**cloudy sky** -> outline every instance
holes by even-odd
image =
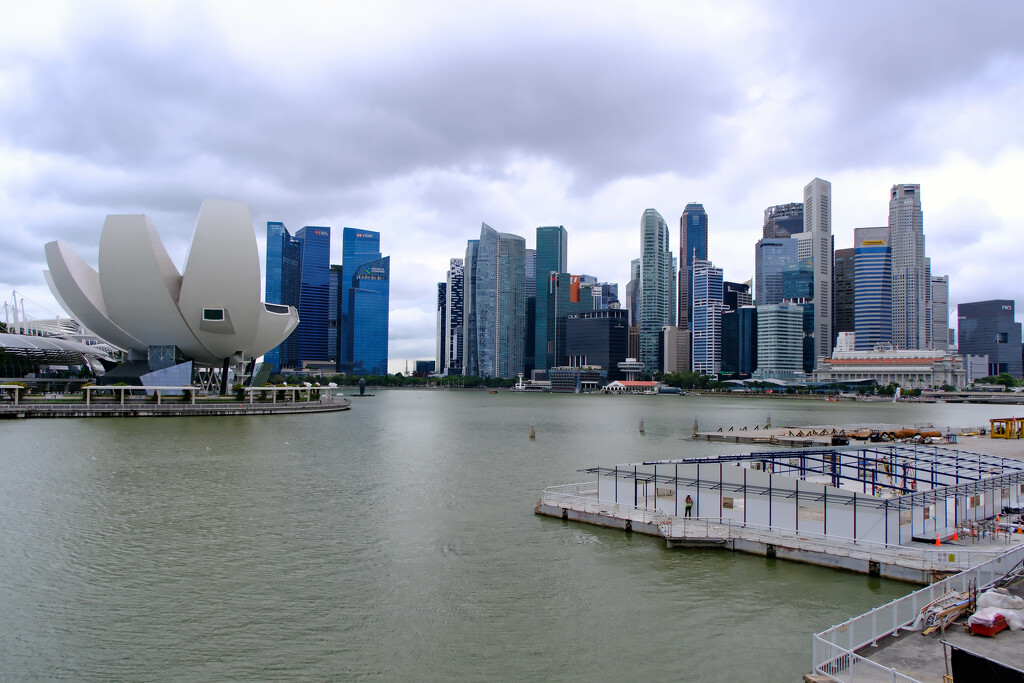
[[[644,208],[657,208],[672,227],[672,247],[678,249],[678,218],[686,202],[701,201],[709,213],[709,256],[733,281],[750,278],[765,206],[802,200],[802,186],[816,175],[832,182],[836,248],[852,246],[853,228],[886,224],[889,187],[898,182],[921,183],[927,245],[935,274],[950,274],[951,303],[990,298],[1014,298],[1024,309],[1024,203],[1020,200],[1024,169],[1024,4],[1009,2],[708,3],[664,2],[383,2],[365,3],[151,2],[8,2],[0,32],[0,295],[23,294],[29,314],[45,318],[58,310],[42,279],[44,242],[65,239],[94,266],[101,225],[107,213],[150,214],[174,259],[182,268],[200,203],[207,196],[247,202],[262,250],[267,220],[281,220],[294,231],[306,224],[333,226],[335,260],[340,260],[342,226],[377,230],[392,264],[390,356],[395,360],[434,357],[434,293],[451,257],[460,256],[483,222],[534,242],[537,225],[563,224],[569,232],[569,270],[626,285],[630,259],[639,255],[639,221]]]

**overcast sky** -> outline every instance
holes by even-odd
[[[42,280],[44,242],[65,239],[94,267],[102,222],[108,213],[150,214],[176,264],[182,269],[201,200],[210,196],[249,204],[262,254],[267,220],[281,220],[293,231],[307,224],[332,226],[334,262],[340,262],[342,226],[377,230],[391,263],[391,360],[434,358],[436,284],[484,223],[535,242],[535,227],[561,223],[569,232],[569,270],[625,285],[639,248],[640,215],[651,206],[669,221],[672,248],[677,251],[679,216],[686,202],[702,202],[709,214],[709,256],[731,281],[749,279],[766,206],[802,200],[802,187],[815,176],[832,181],[835,248],[851,247],[854,227],[886,225],[889,189],[893,183],[921,183],[927,253],[935,275],[949,274],[951,303],[992,298],[1024,299],[1024,116],[1024,2],[899,2],[820,3],[551,2],[198,3],[2,2],[0,37],[0,294],[23,293],[35,318],[60,310]]]

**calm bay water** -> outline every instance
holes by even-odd
[[[390,680],[624,680],[796,680],[810,668],[810,634],[914,589],[907,584],[722,551],[667,550],[654,538],[537,517],[532,512],[544,486],[588,479],[578,468],[638,460],[743,451],[749,447],[695,442],[688,438],[695,416],[703,428],[762,423],[798,425],[855,422],[973,425],[1014,413],[1014,407],[849,403],[729,398],[579,396],[437,391],[380,391],[343,413],[301,416],[7,421],[0,426],[0,676],[13,680],[309,680],[367,678]],[[537,440],[527,439],[530,419],[537,421]]]

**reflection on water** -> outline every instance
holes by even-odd
[[[912,589],[909,585],[780,561],[713,550],[667,550],[657,539],[533,516],[542,487],[585,479],[579,468],[647,459],[738,451],[742,446],[693,442],[688,437],[695,417],[703,428],[762,423],[805,425],[832,422],[932,423],[938,426],[980,424],[1013,409],[979,406],[834,403],[781,400],[488,394],[481,392],[379,391],[345,413],[264,417],[44,420],[0,423],[0,530],[2,534],[0,654],[4,676],[14,679],[305,679],[371,677],[390,679],[592,679],[795,680],[810,668],[810,634]],[[531,417],[537,422],[537,439],[528,439]]]

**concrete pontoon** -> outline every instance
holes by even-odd
[[[1012,524],[1003,509],[1019,510],[1024,500],[1024,461],[927,445],[874,444],[856,449],[801,449],[635,463],[582,470],[597,477],[595,481],[545,489],[536,513],[663,536],[669,546],[710,545],[922,583],[974,566],[1024,541],[1024,527]],[[693,518],[684,517],[686,496],[693,500]]]

